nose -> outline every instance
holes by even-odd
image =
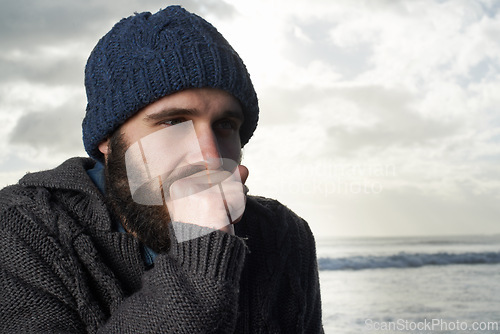
[[[196,130],[198,140],[203,158],[207,169],[215,170],[221,168],[223,163],[219,148],[218,143],[217,137],[211,127],[204,127]]]

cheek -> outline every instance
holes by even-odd
[[[219,147],[221,155],[223,158],[227,158],[238,162],[240,161],[241,149],[241,145],[239,135],[229,139],[231,138],[225,138],[219,141]]]
[[[124,139],[126,139],[127,143],[132,144],[156,131],[150,127],[144,125],[135,115],[132,119],[130,119],[120,127],[120,131],[124,134]]]

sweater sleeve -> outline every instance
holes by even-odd
[[[71,257],[60,245],[57,238],[47,227],[47,222],[40,222],[44,218],[19,204],[0,211],[0,294],[0,333],[218,333],[233,333],[237,317],[239,281],[246,250],[245,243],[239,238],[216,230],[201,237],[180,243],[174,243],[170,253],[157,256],[154,267],[143,274],[141,288],[125,299],[108,314],[105,310],[85,315],[82,310],[101,309],[95,305],[83,306],[79,284],[86,283],[71,276],[76,263],[71,262]]]
[[[268,332],[293,333],[323,333],[322,320],[322,310],[315,240],[307,222],[276,200],[259,197],[253,197],[248,204],[251,209],[253,224],[240,231],[244,235],[249,234],[248,246],[251,252],[247,259],[245,275],[249,273],[266,284],[257,289],[252,284],[250,288],[252,299],[258,298],[260,290],[264,294],[262,306],[254,314],[253,322],[262,322],[269,328]],[[266,217],[259,222],[256,217]]]
[[[292,241],[292,246],[290,250],[290,262],[296,275],[293,279],[297,279],[299,282],[294,292],[300,295],[298,304],[301,309],[298,316],[296,332],[305,333],[324,333],[322,322],[322,310],[318,268],[316,253],[316,246],[313,234],[307,222],[284,206],[280,204],[275,209],[277,215],[287,222],[289,229],[287,232]]]
[[[318,269],[318,267],[315,246],[315,241],[312,233],[307,223],[302,220],[302,226],[304,230],[304,248],[307,249],[304,259],[304,267],[305,269],[304,274],[307,276],[305,280],[306,284],[305,288],[307,297],[306,304],[304,327],[306,333],[324,333],[322,322],[322,311],[320,291]]]
[[[0,211],[0,246],[2,250],[0,254],[0,320],[0,333],[86,333],[86,327],[77,311],[78,306],[73,294],[70,290],[76,287],[76,279],[67,273],[68,261],[59,245],[47,229],[41,228],[37,218],[31,211],[19,208],[26,199],[18,199],[18,205],[3,207]],[[5,195],[0,200],[5,200]],[[25,203],[30,203],[28,198]]]
[[[234,236],[218,231],[214,231],[203,236],[183,242],[174,244],[169,254],[161,254],[156,258],[154,268],[144,274],[142,289],[124,301],[98,333],[233,333],[237,318],[239,281],[245,254],[245,246],[242,240]],[[184,223],[183,229],[196,229],[200,227]]]

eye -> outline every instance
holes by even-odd
[[[184,118],[174,118],[176,119],[165,120],[160,122],[160,124],[167,126],[173,126],[184,122],[187,120]]]
[[[214,126],[214,128],[221,130],[230,131],[228,130],[233,130],[237,131],[239,128],[239,124],[236,122],[230,119],[225,119],[218,121]]]

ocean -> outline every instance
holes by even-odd
[[[500,235],[487,236],[407,237],[317,239],[317,250],[322,297],[324,330],[328,333],[500,333]]]

